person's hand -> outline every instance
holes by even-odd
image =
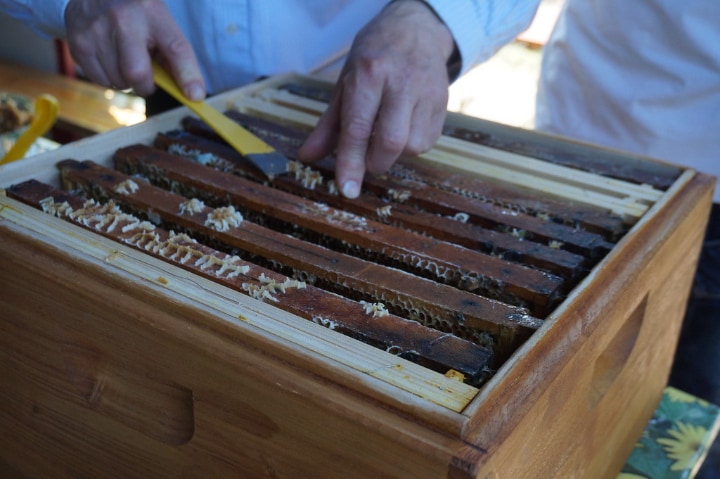
[[[119,89],[132,88],[138,95],[147,96],[155,90],[151,65],[152,59],[157,59],[169,70],[187,97],[194,100],[201,100],[206,96],[205,84],[192,47],[176,23],[162,0],[70,0],[65,12],[67,39],[72,56],[87,77],[98,84]]]
[[[403,154],[415,155],[430,149],[439,138],[446,115],[449,83],[447,61],[454,49],[454,41],[448,29],[428,6],[418,0],[402,0],[391,3],[373,20],[360,31],[353,43],[337,83],[329,106],[299,152],[301,161],[314,161],[336,150],[336,181],[343,196],[357,198],[366,171],[372,174],[383,174]]]

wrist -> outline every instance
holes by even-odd
[[[430,4],[423,0],[392,0],[389,4],[398,4],[402,3],[421,8],[423,12],[431,14],[438,28],[438,38],[440,47],[445,57],[448,77],[451,82],[456,79],[460,72],[462,65],[461,53],[449,28],[440,16]]]

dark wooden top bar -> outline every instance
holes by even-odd
[[[418,323],[389,314],[375,315],[368,313],[365,305],[315,287],[294,281],[287,277],[201,244],[184,235],[176,235],[156,226],[151,232],[140,227],[140,218],[116,212],[106,204],[87,205],[85,198],[32,180],[8,188],[8,195],[40,209],[50,198],[55,206],[67,202],[74,214],[66,214],[70,211],[55,207],[60,217],[200,275],[274,305],[281,309],[415,362],[442,373],[454,370],[464,375],[470,384],[478,385],[484,378],[490,365],[491,351],[468,341],[423,326]]]
[[[330,250],[244,220],[236,227],[231,227],[234,219],[226,217],[228,210],[209,208],[203,205],[196,213],[190,210],[180,213],[189,200],[139,180],[135,182],[131,177],[88,161],[82,163],[72,160],[64,160],[58,164],[65,189],[72,190],[78,188],[101,202],[111,198],[133,214],[143,215],[168,228],[186,231],[207,244],[221,247],[263,266],[271,266],[282,272],[291,272],[294,277],[355,299],[383,303],[390,312],[419,321],[483,345],[493,345],[496,358],[506,360],[507,354],[528,338],[543,323],[523,309],[403,272]],[[205,224],[213,216],[229,228],[225,231]],[[132,185],[132,191],[127,189],[126,185]]]
[[[515,304],[527,305],[532,314],[541,317],[548,314],[560,296],[564,281],[560,277],[521,265],[507,262],[495,257],[425,235],[394,227],[289,193],[230,174],[215,170],[194,162],[145,145],[136,145],[119,149],[115,156],[116,168],[127,173],[140,173],[155,183],[170,185],[178,194],[191,195],[217,205],[229,203],[243,211],[244,215],[254,211],[256,222],[269,226],[280,221],[275,229],[291,231],[305,238],[313,234],[296,230],[302,228],[321,236],[316,242],[358,256],[372,257],[376,261],[464,289]]]
[[[332,190],[332,183],[325,181],[310,190],[292,177],[280,176],[269,181],[273,186],[316,201],[382,222],[417,232],[493,255],[508,261],[528,265],[567,278],[571,281],[586,272],[589,264],[585,257],[562,249],[486,228],[446,216],[431,213],[394,200],[386,189],[384,197],[371,193],[367,187],[358,199],[348,200]],[[220,168],[259,181],[264,181],[251,166],[246,166],[240,155],[230,148],[201,136],[179,130],[158,134],[155,143],[158,147],[175,151],[203,152],[224,160]],[[372,184],[377,180],[368,177],[365,185]],[[322,167],[325,160],[312,166]],[[384,214],[390,204],[390,214]],[[188,119],[187,124],[195,123]]]

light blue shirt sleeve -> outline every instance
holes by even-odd
[[[452,33],[459,51],[462,60],[460,75],[474,66],[486,60],[496,53],[498,49],[511,41],[520,33],[529,27],[539,4],[539,0],[424,0],[426,4],[430,6],[443,21]]]
[[[342,56],[348,49],[356,33],[387,4],[388,0],[221,0],[201,0],[183,1],[167,1],[168,7],[182,30],[193,45],[210,92],[219,92],[251,82],[261,76],[272,76],[290,72],[311,73],[329,62]]]
[[[65,36],[65,26],[64,17],[65,9],[70,0],[0,0],[0,9],[9,15],[23,22],[37,32],[44,35],[61,38]]]
[[[186,1],[175,0],[165,2],[172,14],[195,48],[211,91],[220,91],[246,83],[262,75],[272,75],[290,71],[303,73],[313,70],[347,49],[358,30],[387,4],[389,0],[318,0],[311,2],[296,0],[265,2],[246,0],[200,0]],[[530,25],[540,0],[424,0],[449,28],[456,42],[461,58],[461,74],[492,56],[497,50]],[[69,0],[0,0],[0,9],[44,35],[65,37],[64,14]]]

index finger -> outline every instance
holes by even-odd
[[[375,126],[375,122],[380,105],[383,85],[369,79],[360,83],[354,74],[350,74],[344,82],[340,116],[340,131],[337,150],[336,175],[336,180],[344,195],[350,198],[354,198],[358,196],[366,168],[366,160]]]
[[[164,60],[167,67],[187,98],[198,102],[206,97],[205,83],[194,51],[190,43],[175,22],[160,22],[161,25],[156,26],[154,37],[157,51]]]

